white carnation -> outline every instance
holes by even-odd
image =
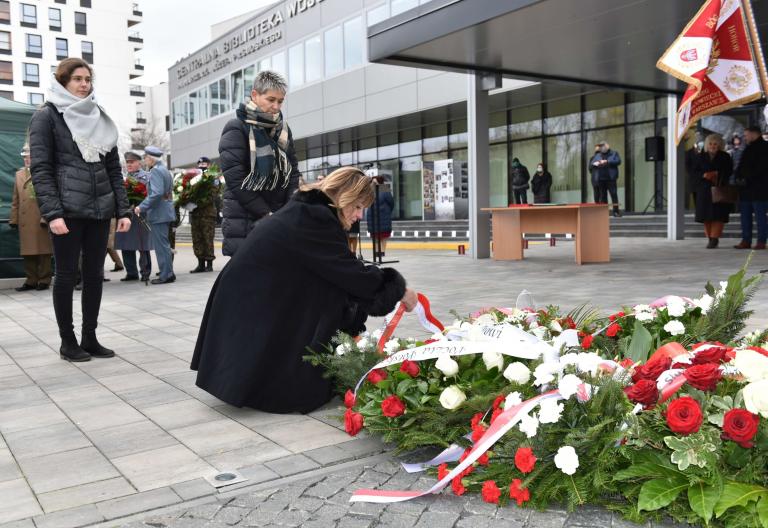
[[[400,345],[398,339],[390,339],[384,346],[384,351],[387,355],[391,355],[400,350]]]
[[[562,327],[557,320],[552,320],[549,326],[550,330],[554,331],[555,332],[560,333],[563,331]]]
[[[565,366],[572,365],[578,365],[578,354],[571,352],[565,354],[560,357],[560,361],[561,365]]]
[[[449,355],[443,354],[436,360],[435,367],[441,371],[445,376],[455,376],[459,371],[459,366],[457,362],[452,359]]]
[[[559,419],[564,409],[564,405],[555,399],[548,399],[541,402],[540,405],[538,414],[539,422],[543,424],[552,423],[556,423]]]
[[[504,409],[507,410],[513,407],[522,403],[522,398],[520,392],[514,391],[507,395],[505,399],[504,405]]]
[[[583,383],[581,379],[576,376],[572,374],[567,374],[561,378],[558,385],[558,389],[560,394],[563,398],[568,399],[572,396],[578,392],[579,388]]]
[[[538,386],[550,383],[555,379],[555,374],[559,373],[559,365],[551,363],[542,363],[535,368],[534,373],[534,385]]]
[[[668,314],[673,317],[680,317],[684,315],[686,310],[686,305],[685,301],[681,298],[677,296],[669,296],[667,299],[666,309]]]
[[[504,360],[502,354],[498,352],[492,351],[487,351],[482,353],[482,359],[487,369],[489,370],[495,367],[500,372],[504,369]]]
[[[439,398],[440,404],[445,408],[449,410],[457,409],[466,399],[466,395],[457,385],[452,385],[443,390]]]
[[[672,320],[664,325],[663,329],[672,335],[683,335],[685,332],[685,327],[682,322],[676,320]]]
[[[539,423],[538,419],[534,416],[524,415],[521,420],[519,427],[520,431],[526,434],[528,438],[532,438],[536,436]]]
[[[554,460],[556,467],[560,469],[564,473],[568,475],[573,475],[579,466],[579,458],[572,446],[564,446],[559,448]]]
[[[596,375],[600,364],[603,360],[598,354],[589,352],[578,353],[578,359],[577,368],[579,372],[585,373],[589,373],[594,376]]]
[[[342,356],[347,353],[348,353],[352,350],[351,349],[350,345],[346,343],[343,343],[337,346],[335,351],[337,356]]]
[[[651,321],[655,318],[655,314],[651,311],[652,312],[639,312],[635,314],[635,316],[638,321],[645,322]]]
[[[547,331],[546,327],[540,326],[535,327],[537,328],[532,328],[531,333],[541,340],[545,339],[547,332]]]
[[[530,381],[531,373],[529,368],[524,364],[520,362],[512,362],[506,368],[503,373],[504,378],[513,383],[524,384],[528,383]]]
[[[708,294],[704,294],[701,298],[693,300],[695,306],[701,309],[702,314],[707,314],[711,308],[714,302],[714,298]]]
[[[357,341],[357,345],[358,349],[363,350],[367,348],[370,344],[370,340],[366,337],[364,337]]]

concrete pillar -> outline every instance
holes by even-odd
[[[667,98],[667,138],[666,142],[667,186],[667,239],[672,240],[683,240],[685,236],[685,220],[684,216],[685,206],[685,180],[686,176],[684,165],[684,155],[680,155],[674,139],[678,104],[677,97],[670,94]]]
[[[488,91],[501,86],[501,76],[477,74],[468,74],[467,118],[468,140],[469,202],[469,226],[471,255],[473,259],[490,258],[490,214],[480,210],[490,206],[489,124]]]

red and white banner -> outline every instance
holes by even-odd
[[[739,106],[762,97],[761,77],[765,81],[765,72],[756,32],[748,28],[745,15],[751,23],[751,11],[748,4],[742,6],[742,0],[707,0],[673,44],[669,47],[656,64],[658,68],[689,84],[676,115],[675,140],[678,145],[689,127],[702,117],[718,113],[730,108]]]

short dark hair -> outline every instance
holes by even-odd
[[[753,132],[758,134],[762,134],[762,131],[760,127],[758,126],[750,126],[746,128],[745,127],[745,131]]]
[[[90,64],[89,64],[84,60],[80,58],[66,58],[59,63],[54,74],[57,81],[64,87],[68,84],[74,71],[79,68],[84,67],[91,73],[91,82],[93,82],[93,70]]]

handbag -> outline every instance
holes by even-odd
[[[736,187],[728,185],[721,186],[714,186],[711,188],[712,200],[713,203],[723,203],[732,204],[737,202],[738,196],[738,192]]]

